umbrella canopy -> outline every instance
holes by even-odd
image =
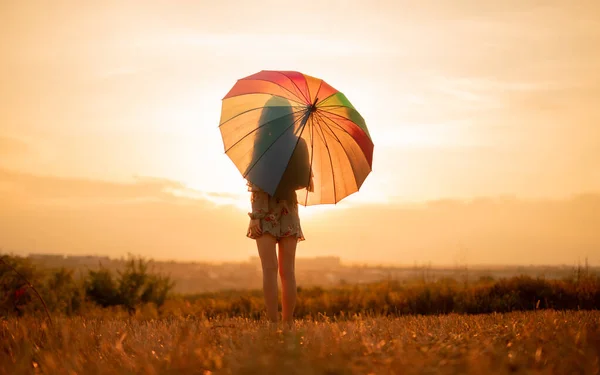
[[[237,81],[222,101],[220,128],[225,151],[245,179],[273,196],[285,196],[286,192],[296,191],[299,203],[305,206],[319,204],[334,204],[351,194],[358,191],[372,169],[373,144],[364,119],[343,94],[322,80],[294,71],[262,71]]]

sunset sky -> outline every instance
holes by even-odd
[[[128,251],[158,258],[195,259],[244,259],[255,253],[254,244],[244,237],[249,203],[243,179],[224,152],[218,128],[221,100],[236,80],[264,69],[295,70],[323,79],[345,94],[366,120],[375,145],[373,170],[360,191],[336,206],[301,209],[307,240],[297,250],[308,256],[323,254],[358,261],[410,263],[414,261],[452,262],[469,247],[468,262],[540,263],[573,262],[586,255],[600,265],[600,237],[590,229],[585,235],[570,229],[560,238],[573,240],[565,246],[545,253],[538,240],[531,254],[516,260],[518,254],[487,249],[485,243],[469,244],[471,232],[482,236],[482,231],[456,232],[433,246],[429,237],[458,222],[437,222],[400,245],[393,236],[378,240],[377,233],[402,230],[396,211],[442,199],[466,201],[478,198],[512,197],[527,202],[564,202],[577,195],[600,193],[600,2],[595,0],[417,1],[237,1],[1,1],[0,8],[0,205],[0,247],[15,252],[107,253],[119,257]],[[538,236],[556,234],[556,228],[539,227]],[[356,241],[359,227],[373,242]],[[377,223],[364,218],[376,218],[381,207],[387,216]],[[577,224],[566,216],[558,230]],[[568,211],[580,218],[594,214],[576,210]]]

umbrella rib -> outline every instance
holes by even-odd
[[[349,135],[353,140],[354,138],[348,131],[336,124],[333,120],[326,116],[322,115],[319,112],[319,117],[327,127],[334,135],[338,142],[341,143],[341,142],[338,137],[334,134],[330,126],[326,123],[324,119],[326,119],[332,121],[334,127],[344,132]]]
[[[354,121],[349,118],[331,111],[331,109],[340,108],[344,108],[348,110],[348,111],[352,111],[354,112],[360,117],[364,120],[362,116],[355,108],[343,105],[333,105],[331,106],[323,106],[318,108],[322,110],[322,111],[335,116],[345,118],[354,122]],[[323,109],[323,108],[327,108],[328,109]]]
[[[337,91],[333,93],[327,97],[322,99],[321,102],[323,102],[335,95],[341,92]]]
[[[280,97],[287,100],[291,101],[300,105],[306,105],[306,103],[293,99],[279,95],[277,95],[267,92],[262,92],[254,91],[250,92],[247,92],[235,95],[229,96],[221,100],[223,101],[229,99],[246,95],[259,94],[271,95],[272,96]],[[262,80],[261,81],[266,82],[270,82],[272,81],[268,81]],[[296,95],[292,93],[293,95],[297,97]],[[284,88],[285,90],[290,91]]]
[[[318,95],[320,91],[322,86],[323,80],[321,79],[317,90],[315,96],[315,98],[318,98]],[[310,93],[310,89],[307,83],[307,88],[309,89],[309,93]]]
[[[319,134],[319,132],[316,133],[320,136],[320,137],[323,143],[325,143],[325,139],[324,134]],[[316,114],[315,115],[319,112],[318,111],[314,113]]]
[[[309,193],[308,188],[310,185],[310,183],[312,175],[312,169],[314,157],[314,122],[313,120],[310,124],[311,128],[311,157],[309,170],[309,174],[307,184],[307,190],[305,200],[305,206],[307,205],[308,195]]]
[[[246,177],[254,167],[269,150],[283,135],[284,134],[297,123],[298,119],[296,120],[295,120],[274,140],[260,156],[252,165],[243,175],[243,178],[247,178]],[[297,145],[298,140],[295,144]],[[289,161],[288,159],[288,163],[289,165]],[[302,117],[299,118],[302,119]],[[287,164],[286,167],[287,169]]]
[[[338,117],[342,119],[347,120],[351,122],[355,125],[363,132],[367,135],[367,137],[371,142],[372,144],[372,141],[368,132],[367,132],[359,126],[353,121],[345,117],[326,111],[322,111],[327,113]],[[339,129],[352,136],[348,131],[335,123],[334,119],[332,119],[328,116],[324,114],[323,113],[323,117],[328,119],[331,120],[334,125]]]
[[[310,98],[306,98],[306,97],[302,91],[296,83],[286,74],[281,71],[275,71],[278,73],[286,77],[298,90],[302,95],[307,102],[310,102]],[[308,83],[307,85],[307,91],[308,89]]]
[[[338,108],[342,107],[345,108],[349,108],[349,107],[342,105],[337,104],[335,105],[329,105],[319,106],[319,109],[328,108],[332,109],[333,108]]]
[[[330,120],[332,124],[335,128],[340,130],[347,134],[354,140],[355,138],[345,129],[340,126],[332,119],[325,115],[322,115],[322,119],[323,118]],[[361,147],[361,154],[366,161],[370,168],[371,171],[372,169],[372,165],[368,161],[365,154]],[[330,129],[331,131],[331,129],[327,123],[326,125]]]
[[[238,144],[247,137],[258,130],[274,121],[279,120],[285,117],[294,115],[300,113],[304,110],[307,110],[305,109],[301,109],[303,110],[296,111],[286,115],[275,118],[269,121],[264,123],[256,128],[253,129],[248,133],[236,141],[235,143],[225,150],[225,154],[226,153]],[[297,120],[293,120],[295,121],[291,124],[294,125]],[[282,134],[286,132],[284,130],[284,132]]]
[[[301,130],[295,145],[294,147],[294,151],[295,150],[302,136],[305,126],[308,121],[309,117],[310,119],[310,113],[308,109],[305,114],[306,119],[303,119],[304,123],[304,124],[301,125]],[[286,165],[286,167],[284,170],[289,166],[289,161],[290,163],[291,157],[290,159]],[[278,140],[276,140],[272,143],[274,143]],[[282,134],[282,136],[284,132],[285,133],[284,131]]]
[[[276,82],[267,80],[265,79],[257,78],[253,78],[251,79],[246,79],[244,80],[250,81],[254,80],[255,81],[261,81],[265,82],[272,83],[280,87],[288,92],[297,98],[297,99],[302,100],[298,95],[294,93],[290,90],[286,88],[280,84]],[[294,100],[295,101],[301,104],[305,104],[300,101]],[[290,78],[286,76],[288,79]]]
[[[355,124],[370,138],[370,135],[368,130],[366,127],[366,123],[364,119],[360,113],[355,109],[351,107],[345,106],[340,106],[344,108],[345,108],[349,111],[353,111],[362,121],[365,127],[365,129],[364,129],[354,120],[349,117],[343,116],[345,115],[338,114],[329,110],[324,109],[321,111],[327,114],[330,115],[348,120]]]
[[[344,145],[339,138],[334,132],[326,121],[319,115],[320,119],[322,119],[322,120],[325,125],[333,135],[340,145],[350,163],[353,173],[354,181],[358,189],[358,184],[356,178],[357,172],[354,167],[353,163],[350,161],[351,159],[349,154]],[[339,128],[343,131],[345,129]],[[351,136],[348,132],[347,134]],[[363,157],[364,159],[364,154]]]
[[[320,128],[321,131],[323,136],[323,140],[329,157],[330,165],[332,173],[333,190],[334,196],[334,204],[337,204],[337,194],[335,184],[335,174],[333,166],[333,162],[331,156],[331,152],[330,152],[326,137],[323,132],[323,128]],[[315,114],[317,113],[316,111]]]
[[[253,108],[249,109],[239,113],[223,122],[218,126],[220,127],[230,121],[240,116],[255,110],[267,108],[264,106],[259,106],[261,107]],[[303,105],[292,105],[288,107],[295,108],[306,108],[306,104],[301,104]],[[280,96],[273,95],[274,97],[278,97],[287,100],[287,99]],[[284,106],[272,106],[268,108],[281,107],[286,107]]]

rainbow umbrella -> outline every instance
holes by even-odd
[[[372,169],[373,143],[363,118],[344,95],[323,80],[293,71],[262,71],[238,80],[223,99],[219,126],[226,153],[246,180],[274,196],[285,196],[287,192],[296,191],[299,204],[303,205],[334,204],[351,194],[358,191]]]

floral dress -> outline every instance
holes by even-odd
[[[294,236],[300,241],[305,240],[300,224],[298,209],[298,204],[295,192],[290,195],[290,199],[280,199],[272,196],[252,184],[248,184],[251,197],[252,212],[248,214],[251,219],[259,219],[261,225],[262,233],[269,233],[279,240],[280,238]],[[255,239],[257,237],[252,235],[249,227],[247,233],[247,237]]]

